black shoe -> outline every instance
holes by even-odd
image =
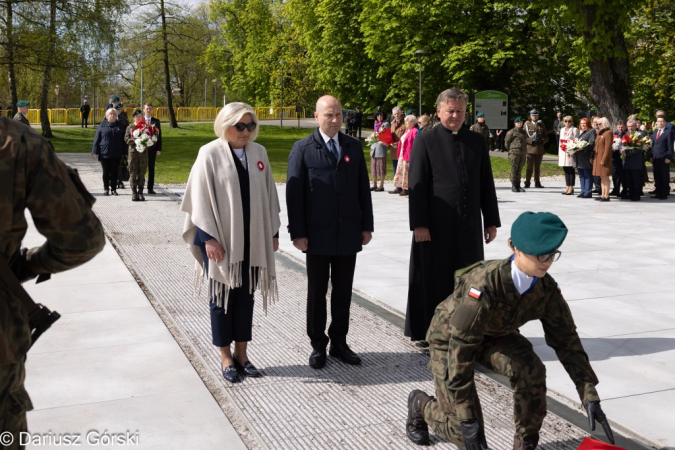
[[[239,373],[235,365],[229,365],[222,370],[222,374],[224,378],[228,381],[232,383],[236,383],[240,381],[241,381]]]
[[[118,196],[118,194],[116,190],[112,190],[111,193],[111,195],[116,196]]]
[[[524,185],[525,188],[530,188],[530,182],[525,182]]]
[[[139,201],[145,201],[145,198],[143,194],[143,190],[142,188],[138,191],[138,195]]]
[[[321,350],[317,350],[315,349],[310,356],[309,361],[309,366],[315,369],[320,369],[324,367],[326,362],[326,353],[325,349]]]
[[[518,184],[518,188],[519,192],[526,192],[526,190],[519,185],[521,184]]]
[[[235,365],[240,373],[247,377],[255,378],[262,377],[262,375],[254,365],[250,361],[246,361],[243,365],[239,363],[235,356],[234,361]]]
[[[124,186],[123,182],[120,181],[118,184],[117,188],[120,189],[125,189],[125,184]]]
[[[617,198],[620,194],[619,191],[616,191],[614,190],[609,193],[610,196],[617,196]]]
[[[610,198],[606,198],[602,197],[598,200],[601,202],[609,202],[610,200]]]
[[[641,198],[639,197],[633,197],[629,199],[632,201],[641,201]]]
[[[411,441],[418,445],[429,445],[429,436],[428,425],[424,419],[424,408],[428,402],[434,398],[420,390],[414,390],[409,394],[408,401],[408,416],[406,422],[406,434]]]
[[[540,183],[535,183],[535,188],[544,188],[544,186]]]
[[[658,197],[660,200],[666,200],[669,198],[667,197],[669,196],[666,195]]]
[[[518,188],[515,184],[513,184],[511,190],[513,192],[520,192]]]
[[[139,196],[136,187],[132,187],[132,201],[136,202],[139,201]]]
[[[355,365],[361,364],[361,360],[359,356],[350,349],[347,344],[335,345],[331,344],[329,352],[329,356],[335,357],[339,359],[346,364]]]
[[[417,341],[415,344],[416,347],[424,349],[429,348],[429,344],[427,341],[421,340],[423,341]]]
[[[661,197],[660,195],[650,195],[650,198],[657,199]]]
[[[109,191],[110,190],[106,189],[105,188],[104,193],[103,195],[105,196],[109,196],[110,194],[109,195]]]
[[[592,190],[592,193],[597,194],[601,194],[601,189],[596,189]]]
[[[650,194],[654,194],[658,191],[656,189],[649,192]]]
[[[370,190],[371,192],[376,190],[378,188],[376,187],[371,187]]]
[[[157,193],[151,188],[150,187],[147,191],[147,193],[151,195],[155,195]]]

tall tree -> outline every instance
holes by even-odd
[[[46,137],[53,137],[48,112],[48,106],[49,92],[51,85],[51,73],[53,65],[53,58],[47,57],[44,66],[41,94],[40,99],[40,119],[42,130],[42,135]],[[56,6],[57,0],[49,0],[49,21],[48,46],[48,55],[54,55],[57,38],[56,33]]]

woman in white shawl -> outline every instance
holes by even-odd
[[[265,312],[269,301],[275,301],[277,294],[274,253],[278,248],[279,213],[280,209],[276,188],[265,148],[253,142],[258,134],[258,119],[252,107],[244,103],[230,103],[221,110],[214,123],[214,132],[220,137],[202,147],[191,170],[181,210],[187,213],[183,230],[183,237],[195,258],[197,275],[208,277],[213,344],[220,348],[223,377],[233,383],[241,380],[243,376],[260,377],[260,373],[249,360],[247,354],[247,343],[252,340],[252,321],[255,289],[260,290]],[[234,340],[234,355],[230,347]],[[195,282],[202,283],[198,276]]]

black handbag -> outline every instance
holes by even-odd
[[[128,166],[127,156],[125,155],[122,160],[121,163],[119,173],[119,179],[124,182],[128,182],[130,178],[130,174]]]

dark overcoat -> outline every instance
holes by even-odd
[[[410,263],[408,301],[404,334],[414,340],[424,340],[436,307],[454,291],[454,272],[483,259],[484,228],[501,225],[489,154],[483,136],[463,128],[456,134],[440,125],[421,135],[416,139],[412,150],[409,170],[410,228],[429,227],[432,242],[416,243],[413,236]]]
[[[105,119],[97,129],[95,136],[92,150],[92,154],[97,155],[101,158],[120,158],[127,153],[127,147],[124,138],[126,130],[119,120],[112,124]]]
[[[362,231],[373,231],[373,211],[367,167],[361,142],[340,132],[338,139],[341,150],[339,162],[328,149],[318,129],[314,133],[294,144],[288,159],[286,198],[289,222],[288,228],[292,239],[308,238],[308,254],[336,256],[353,255],[362,250]]]

